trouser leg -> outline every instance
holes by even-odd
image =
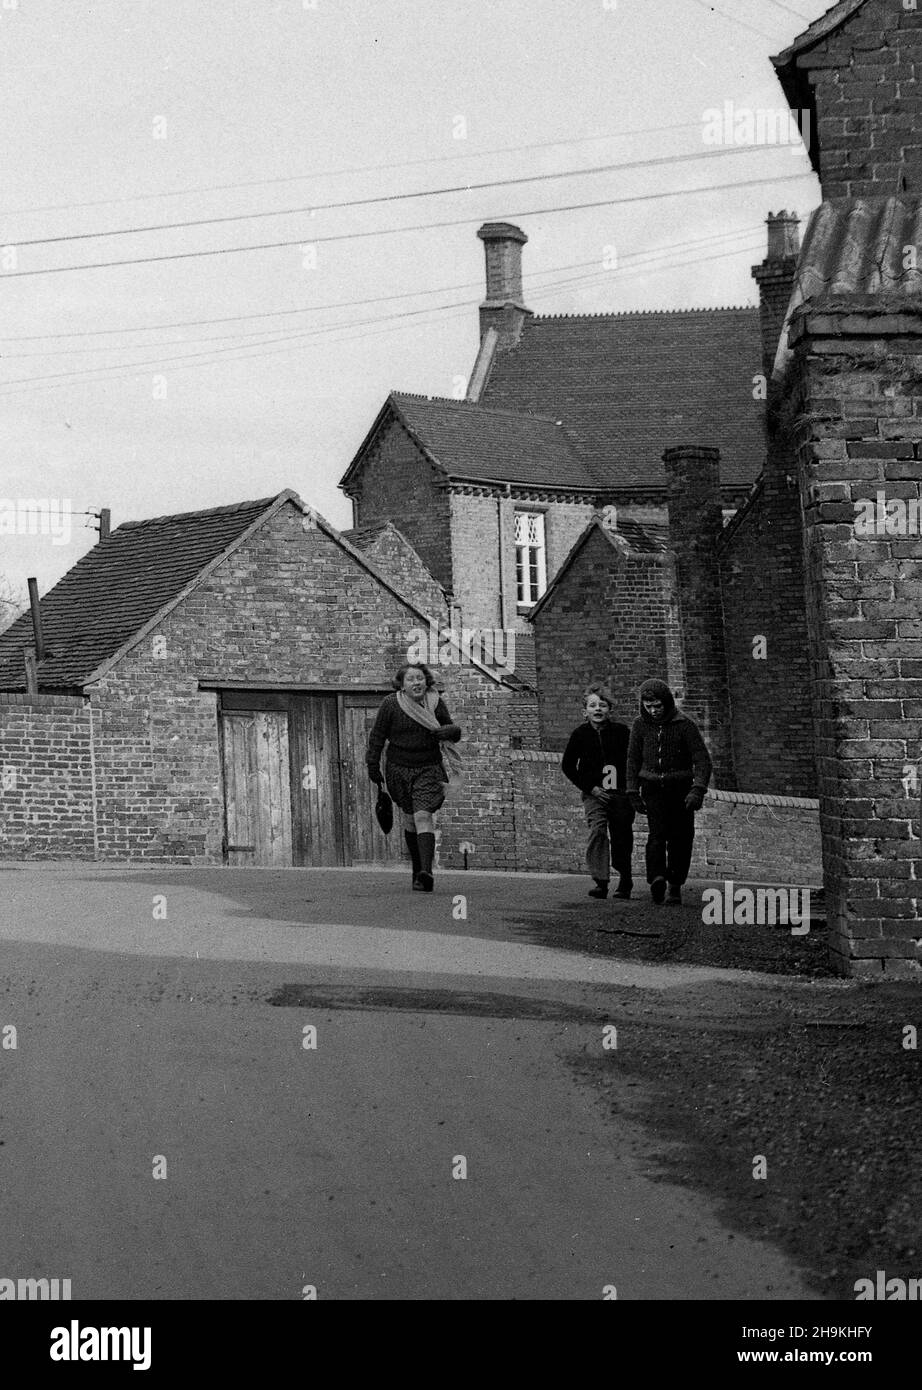
[[[614,796],[608,808],[608,826],[611,849],[611,864],[621,879],[632,881],[633,823],[636,814],[626,795],[619,794]]]
[[[695,831],[694,812],[684,806],[685,798],[691,786],[691,782],[671,785],[668,794],[668,828],[666,876],[670,884],[680,886],[686,882],[690,865]]]
[[[608,822],[608,809],[604,803],[590,793],[584,793],[582,799],[589,835],[586,857],[586,864],[589,874],[598,882],[608,882],[610,875],[610,856]]]
[[[661,787],[656,784],[647,783],[644,787],[643,795],[648,817],[648,836],[645,853],[647,883],[651,884],[657,879],[666,878],[667,856],[667,845],[669,825],[668,813]]]

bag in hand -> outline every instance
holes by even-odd
[[[389,834],[393,826],[393,804],[389,794],[380,786],[375,808],[375,814],[381,829],[385,835]]]

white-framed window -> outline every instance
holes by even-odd
[[[517,603],[519,607],[531,607],[543,594],[546,587],[546,564],[545,521],[543,513],[515,511],[515,542]]]

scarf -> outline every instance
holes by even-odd
[[[438,730],[441,726],[434,713],[440,697],[436,691],[427,691],[423,705],[412,699],[402,691],[397,691],[397,704],[405,715],[432,732]],[[462,760],[454,746],[445,741],[440,741],[440,751],[443,767],[449,783],[457,781],[461,776]]]

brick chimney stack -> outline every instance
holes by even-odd
[[[698,722],[713,758],[715,786],[734,790],[730,711],[718,542],[723,530],[720,488],[720,454],[718,449],[693,445],[667,448],[663,456],[667,483],[669,547],[674,557],[687,694],[683,709]]]
[[[800,247],[799,219],[795,213],[784,210],[776,214],[770,213],[767,219],[768,235],[767,258],[751,272],[759,287],[762,343],[763,371],[767,379],[771,378],[780,337],[792,291]]]
[[[523,301],[521,260],[522,248],[528,239],[521,229],[510,223],[488,221],[479,228],[477,235],[484,243],[486,263],[486,298],[479,309],[481,341],[491,327],[498,335],[497,348],[501,350],[515,345],[519,338],[525,317],[531,312],[525,308]]]

